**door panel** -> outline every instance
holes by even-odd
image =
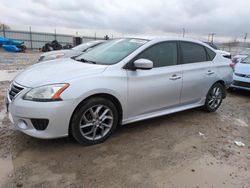
[[[206,97],[207,92],[212,85],[215,81],[215,70],[214,63],[210,60],[206,50],[205,51],[205,47],[199,44],[190,42],[180,42],[181,56],[181,61],[183,73],[183,85],[181,93],[181,104],[189,104],[198,102],[202,99]]]
[[[145,113],[157,111],[162,109],[171,107],[179,105],[180,101],[180,95],[182,83],[182,76],[181,65],[176,65],[174,66],[168,66],[164,67],[154,68],[150,70],[145,70],[127,71],[128,79],[128,114],[130,117],[143,114]]]
[[[181,95],[181,103],[183,104],[194,103],[199,102],[202,98],[206,96],[207,92],[212,85],[215,81],[215,75],[214,77],[215,72],[215,68],[214,67],[213,62],[209,61],[207,62],[184,64],[182,65],[183,75],[183,85]]]

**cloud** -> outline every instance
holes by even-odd
[[[123,1],[117,0],[104,0],[106,1],[94,0],[89,1],[75,0],[66,1],[58,0],[45,0],[41,1],[33,0],[14,0],[10,1],[0,0],[0,21],[10,25],[13,28],[18,28],[30,26],[42,28],[63,28],[66,30],[74,30],[105,33],[107,31],[114,33],[137,34],[149,34],[180,33],[184,27],[188,32],[201,35],[206,35],[211,32],[214,32],[221,36],[240,36],[249,31],[250,33],[250,12],[247,7],[250,7],[250,1],[246,0],[231,1],[225,0],[208,0],[210,1],[198,0],[132,0]]]

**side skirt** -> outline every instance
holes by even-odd
[[[186,110],[203,106],[205,102],[205,98],[198,103],[185,105],[177,107],[166,109],[160,111],[152,112],[136,116],[126,119],[125,118],[122,122],[122,126],[123,125],[139,121],[149,119],[156,117],[162,116]]]

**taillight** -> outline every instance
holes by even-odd
[[[235,63],[231,62],[233,63],[230,63],[229,65],[233,70],[234,72],[235,68]]]

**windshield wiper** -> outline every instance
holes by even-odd
[[[96,64],[96,62],[94,61],[88,60],[83,58],[79,59],[77,59],[75,58],[76,61],[78,61],[86,63]]]

